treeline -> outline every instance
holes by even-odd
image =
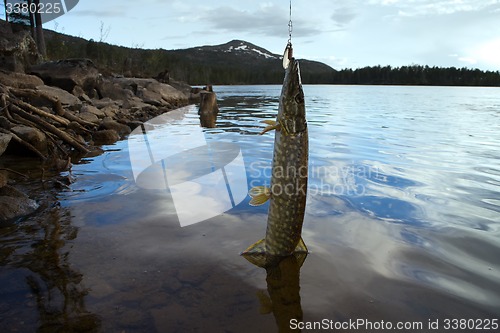
[[[155,77],[158,73],[168,70],[171,78],[186,82],[192,85],[207,84],[282,84],[283,72],[280,60],[261,61],[232,57],[230,53],[201,51],[197,49],[177,50],[148,50],[111,45],[107,43],[70,36],[46,30],[47,55],[50,60],[87,57],[95,62],[103,73],[142,77]],[[353,69],[335,70],[321,63],[303,60],[301,64],[302,78],[304,84],[351,84],[374,85],[436,85],[459,86],[500,86],[500,71],[483,71],[476,69],[451,67],[447,68],[414,65],[397,67],[385,66],[376,66]]]
[[[335,72],[333,76],[332,84],[354,84],[377,85],[434,85],[457,86],[500,86],[500,71],[482,71],[478,69],[462,68],[451,67],[447,68],[423,66],[419,65],[397,67],[385,66],[386,67],[377,66],[360,68],[355,70],[349,69],[345,69]]]

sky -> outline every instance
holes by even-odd
[[[295,57],[324,62],[336,69],[381,65],[399,66],[416,64],[433,66],[478,68],[484,70],[500,70],[500,0],[292,0],[293,44]],[[278,54],[282,54],[288,39],[289,0],[263,1],[222,0],[214,1],[184,0],[180,1],[150,0],[135,1],[129,0],[80,0],[77,6],[66,14],[46,24],[46,28],[67,34],[129,47],[177,49],[206,45],[222,44],[234,39],[245,40]]]

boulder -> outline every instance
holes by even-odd
[[[33,214],[39,206],[36,201],[32,200],[27,196],[13,187],[7,185],[0,188],[0,223],[4,223],[26,215]]]
[[[104,79],[101,87],[101,93],[103,98],[108,98],[112,100],[117,100],[124,101],[129,99],[135,96],[135,87],[127,85],[126,83],[122,81],[118,78],[108,78]]]
[[[99,123],[99,119],[95,114],[88,112],[82,112],[77,115],[82,119],[85,120],[85,121],[97,124]]]
[[[81,108],[80,112],[83,113],[88,112],[93,114],[99,118],[103,118],[105,117],[105,113],[97,108],[91,105],[85,105]]]
[[[44,81],[46,85],[56,86],[65,90],[70,93],[74,91],[75,86],[80,86],[86,94],[90,94],[95,88],[99,92],[102,77],[97,68],[91,60],[87,59],[68,59],[64,60],[55,61],[43,63],[32,67],[31,66],[30,73],[38,76]]]
[[[48,148],[47,138],[45,134],[39,130],[35,128],[21,125],[17,125],[10,130],[25,141],[29,143],[39,151],[43,154],[47,154]]]
[[[99,130],[101,131],[96,131],[93,135],[93,139],[95,144],[105,145],[112,144],[119,140],[121,138],[115,130]]]
[[[117,101],[110,98],[108,97],[104,97],[106,98],[98,99],[92,99],[92,105],[93,105],[100,109],[107,107],[112,107],[117,108],[117,109],[123,105],[123,101]]]
[[[118,133],[121,137],[123,137],[131,133],[131,129],[126,125],[117,122],[109,118],[103,120],[101,124],[99,129],[104,130],[113,130]]]
[[[39,77],[22,73],[3,71],[5,70],[0,70],[0,84],[1,84],[15,88],[26,89],[35,89],[36,87],[44,84],[42,80]]]
[[[12,24],[0,20],[0,68],[8,71],[19,72],[23,72],[32,65],[37,63],[40,57],[38,53],[36,44],[30,34],[29,29],[22,25]]]
[[[77,97],[66,91],[60,88],[45,85],[41,85],[36,87],[36,91],[37,90],[49,96],[54,99],[59,99],[64,107],[68,108],[72,110],[79,110],[82,106],[82,102]],[[36,103],[39,104],[41,103]]]
[[[184,93],[167,84],[161,83],[154,79],[127,78],[121,77],[112,77],[104,80],[102,86],[102,96],[117,100],[122,100],[125,104],[134,97],[139,98],[142,103],[160,107],[164,106],[169,107],[173,105],[184,105],[188,103],[188,96]],[[135,102],[131,102],[126,106],[129,108],[138,106],[136,105],[129,105]]]
[[[112,118],[115,118],[116,116],[119,112],[119,108],[115,105],[109,105],[105,107],[100,110],[105,114],[106,117]]]
[[[82,101],[89,103],[89,104],[93,102],[91,100],[90,98],[81,87],[77,85],[77,87],[76,85],[71,93],[73,95]]]
[[[12,137],[11,135],[7,134],[0,133],[0,156],[4,153],[7,148]]]

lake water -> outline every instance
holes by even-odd
[[[220,110],[215,128],[201,129],[196,107],[184,109],[183,116],[166,126],[162,121],[115,145],[105,147],[105,153],[73,167],[76,182],[58,196],[61,204],[38,221],[34,217],[2,232],[0,242],[2,248],[0,326],[2,332],[21,331],[63,332],[72,331],[126,332],[269,332],[286,331],[286,317],[302,313],[305,326],[318,322],[345,332],[366,332],[400,323],[407,325],[407,332],[436,332],[429,325],[448,331],[475,331],[471,328],[492,328],[500,316],[500,90],[496,88],[374,86],[304,86],[310,142],[309,191],[302,237],[311,251],[302,266],[291,260],[275,272],[253,266],[238,254],[265,235],[268,206],[250,207],[246,196],[240,204],[241,189],[267,184],[275,134],[258,135],[264,126],[260,121],[275,118],[281,86],[216,86]],[[170,172],[160,159],[170,155],[175,146],[190,143],[193,136],[212,147],[236,147],[236,154],[227,161],[239,161],[224,175],[231,200],[214,185],[210,202],[197,201],[198,194],[165,190],[160,174]],[[179,165],[192,171],[198,164],[188,159]],[[357,330],[341,324],[358,322]],[[151,177],[140,178],[144,169]]]

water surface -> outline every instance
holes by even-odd
[[[332,320],[336,322],[362,319],[391,322],[423,322],[426,329],[429,320],[500,318],[500,114],[500,96],[498,88],[370,86],[305,86],[306,105],[310,139],[309,190],[303,237],[311,252],[300,269],[295,271],[297,287],[289,293],[299,295],[304,321]],[[275,304],[273,314],[260,314],[270,282],[265,270],[253,266],[237,254],[265,235],[267,206],[249,207],[247,198],[233,209],[202,222],[181,228],[171,196],[168,191],[145,189],[136,185],[126,140],[105,148],[106,152],[72,168],[77,181],[59,196],[61,204],[44,221],[45,228],[34,232],[29,220],[2,232],[2,301],[0,326],[11,332],[22,327],[61,328],[65,321],[76,327],[105,332],[277,332],[279,307]],[[206,141],[238,144],[246,166],[247,186],[268,184],[274,139],[274,133],[258,135],[263,127],[262,120],[275,118],[281,86],[216,86],[220,110],[216,128],[202,130]],[[173,125],[180,132],[200,127],[194,106],[183,120]],[[155,135],[161,139],[163,134],[159,128]],[[44,264],[36,270],[33,261]]]

